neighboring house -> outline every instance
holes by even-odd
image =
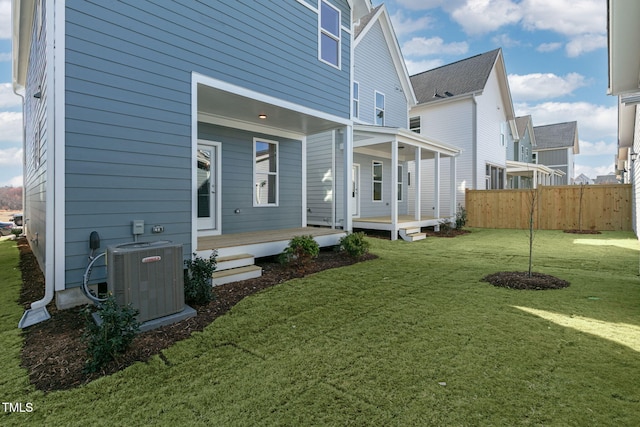
[[[608,94],[618,96],[619,101],[618,124],[618,144],[617,169],[626,171],[624,181],[632,184],[633,203],[632,216],[632,225],[636,236],[640,236],[640,218],[638,214],[640,207],[640,174],[638,170],[639,163],[637,157],[640,152],[640,110],[636,107],[640,101],[640,85],[638,77],[640,73],[640,51],[637,44],[640,39],[640,27],[638,23],[640,16],[640,2],[613,0],[607,0],[608,32]]]
[[[46,297],[32,304],[32,310],[42,309],[55,296],[58,307],[68,307],[84,301],[80,288],[88,261],[90,232],[98,231],[102,247],[135,240],[169,240],[183,245],[183,259],[195,252],[205,256],[218,249],[220,258],[241,253],[263,256],[281,252],[293,234],[315,234],[321,245],[333,244],[351,228],[350,204],[344,203],[342,230],[307,228],[306,168],[307,150],[313,135],[336,129],[344,135],[340,161],[350,170],[352,145],[351,94],[352,11],[368,10],[364,0],[294,0],[263,2],[233,0],[210,2],[177,1],[152,3],[129,0],[102,2],[81,2],[13,0],[13,88],[24,98],[24,170],[26,235],[46,278]],[[351,178],[334,183],[345,195],[351,188]],[[132,226],[133,220],[143,220],[140,237]]]
[[[594,183],[593,180],[592,180],[582,173],[575,178],[573,183],[576,185],[590,185]]]
[[[534,131],[536,144],[534,151],[537,163],[562,172],[565,174],[552,184],[561,185],[572,184],[574,175],[574,156],[579,154],[579,144],[577,122],[572,120],[571,122],[560,123],[534,127]]]
[[[594,184],[619,184],[619,182],[615,174],[616,173],[611,173],[607,175],[598,175],[594,180]]]
[[[412,76],[411,81],[419,103],[410,110],[411,127],[419,131],[420,135],[462,148],[462,153],[459,157],[456,176],[457,201],[464,205],[465,189],[501,189],[507,186],[507,149],[518,139],[513,106],[501,48],[491,51]],[[424,160],[422,170],[442,169],[446,173],[448,164],[439,165],[435,160]],[[423,198],[428,198],[433,186],[423,186]]]
[[[556,169],[552,169],[542,164],[536,163],[535,149],[536,147],[535,137],[531,115],[516,117],[517,138],[511,140],[507,150],[507,168],[508,188],[537,188],[538,185],[554,185],[565,174],[561,171]]]
[[[394,240],[400,235],[410,241],[424,236],[419,234],[420,227],[437,225],[455,209],[455,163],[460,149],[428,139],[409,130],[408,110],[416,101],[403,58],[385,5],[374,8],[369,4],[369,10],[362,16],[354,16],[354,71],[352,93],[352,116],[354,123],[353,162],[348,176],[352,183],[349,193],[354,228],[388,230]],[[344,151],[344,134],[340,129],[331,132],[314,136],[308,145],[307,180],[308,184],[307,223],[335,227],[343,227],[345,210],[341,208],[344,198],[344,187],[334,184],[344,179],[345,164],[342,159]],[[446,187],[442,199],[453,205],[440,210],[440,197],[429,203],[428,214],[419,207],[427,202],[421,200],[416,182],[422,182],[422,174],[428,174],[431,181],[440,182]],[[447,158],[451,172],[444,176],[436,170],[421,170],[416,159]],[[413,193],[409,194],[409,182],[413,181]]]

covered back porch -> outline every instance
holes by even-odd
[[[389,231],[392,240],[411,234],[419,233],[421,227],[437,226],[445,221],[454,220],[456,207],[456,162],[461,150],[456,147],[428,139],[414,132],[404,129],[362,125],[354,125],[354,163],[360,158],[372,157],[372,170],[369,183],[364,183],[363,187],[371,185],[370,192],[359,191],[359,199],[353,201],[360,206],[352,211],[359,213],[353,217],[353,227],[357,228]],[[376,170],[377,163],[374,158],[390,160],[390,171]],[[448,169],[440,168],[441,162],[445,158],[449,160]],[[426,160],[432,160],[430,169],[425,168]]]

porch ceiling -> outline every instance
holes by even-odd
[[[197,88],[198,104],[198,113],[221,123],[233,123],[237,126],[247,125],[258,126],[300,135],[312,135],[343,126],[349,123],[346,119],[343,120],[321,112],[242,88],[231,87],[231,91],[202,84],[198,84]],[[258,116],[263,114],[267,116],[263,120]]]
[[[354,150],[362,152],[377,152],[381,155],[389,155],[391,148],[391,142],[395,140],[398,142],[399,156],[406,160],[415,159],[414,151],[410,148],[421,148],[421,155],[422,159],[434,158],[435,153],[440,153],[441,156],[450,157],[460,155],[461,149],[453,146],[429,139],[414,132],[405,129],[365,125],[354,125]]]

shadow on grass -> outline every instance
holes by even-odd
[[[575,316],[556,313],[532,308],[517,306],[512,306],[518,309],[550,321],[564,327],[567,327],[602,338],[621,344],[634,350],[640,353],[640,326],[622,323],[614,323],[581,316]]]

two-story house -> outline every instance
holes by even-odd
[[[345,149],[344,134],[340,129],[313,137],[313,143],[308,144],[307,180],[308,184],[308,223],[340,228],[345,220],[341,206],[344,200],[344,187],[334,184],[343,180],[345,175],[352,181],[347,195],[354,228],[381,230],[389,231],[393,240],[400,236],[408,240],[414,240],[425,237],[420,232],[420,227],[438,224],[441,219],[440,208],[423,213],[420,189],[423,175],[428,175],[431,182],[441,182],[444,189],[442,199],[455,204],[455,163],[460,150],[453,146],[430,139],[409,130],[408,110],[417,102],[387,9],[384,5],[373,8],[370,2],[366,15],[354,16],[353,76],[351,112],[354,125],[352,164],[348,169],[342,158]],[[446,175],[437,169],[421,170],[419,159],[445,159],[450,167]],[[435,200],[438,207],[441,197],[431,189],[430,194],[436,194]],[[447,213],[456,207],[446,206]]]
[[[558,179],[566,174],[558,169],[553,169],[541,164],[536,163],[536,155],[535,151],[536,145],[535,135],[531,115],[516,117],[515,121],[517,132],[517,138],[509,142],[507,153],[507,188],[537,188],[538,185],[552,185],[557,183]]]
[[[456,176],[457,199],[463,205],[465,189],[501,189],[507,186],[507,151],[513,140],[518,138],[512,101],[503,56],[501,48],[478,55],[411,76],[411,81],[419,103],[410,110],[411,128],[419,131],[421,135],[460,147],[462,152],[459,158]],[[439,165],[433,160],[425,160],[422,167],[428,169],[435,168],[448,169],[448,164]],[[432,186],[428,185],[423,188],[423,198],[430,198]]]
[[[129,0],[101,2],[78,1],[13,0],[13,88],[24,99],[24,170],[26,234],[46,278],[45,298],[32,303],[21,323],[27,325],[47,318],[46,306],[54,297],[59,308],[83,302],[82,285],[87,266],[91,232],[98,232],[102,247],[140,239],[148,241],[168,240],[183,245],[183,258],[188,260],[195,251],[205,257],[217,248],[220,258],[240,253],[262,256],[281,252],[293,234],[314,234],[322,245],[334,244],[351,226],[350,204],[342,203],[343,230],[307,228],[307,154],[314,135],[336,129],[343,135],[340,160],[350,170],[353,139],[351,112],[353,11],[367,11],[365,0],[285,0],[271,3],[242,0],[207,2],[177,1],[152,3]],[[335,183],[345,196],[351,192],[352,180],[345,178]]]
[[[534,129],[536,144],[534,151],[537,163],[562,172],[564,175],[558,177],[553,184],[560,185],[572,184],[574,175],[574,156],[579,154],[579,144],[577,122],[573,121],[571,122],[559,123],[541,126],[535,126]]]

